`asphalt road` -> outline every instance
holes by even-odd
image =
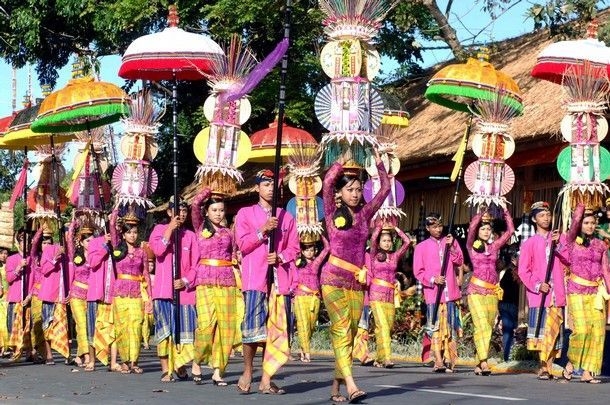
[[[292,360],[280,372],[274,380],[288,392],[283,396],[263,395],[256,392],[260,375],[260,356],[255,360],[256,370],[252,394],[242,396],[237,392],[235,384],[242,370],[242,358],[231,359],[225,379],[231,384],[227,387],[215,387],[210,380],[211,370],[204,369],[205,384],[198,386],[191,381],[163,384],[159,382],[160,371],[154,350],[143,351],[141,365],[146,373],[139,375],[124,375],[108,372],[98,363],[97,371],[87,374],[80,369],[58,362],[53,366],[22,363],[13,364],[4,359],[0,364],[0,402],[26,404],[52,403],[157,404],[175,403],[234,404],[253,404],[260,401],[266,404],[330,404],[330,381],[332,377],[333,359],[328,357],[316,357],[308,364]],[[493,404],[527,403],[546,404],[601,404],[610,396],[610,379],[603,379],[603,384],[593,385],[578,382],[538,381],[533,374],[494,374],[488,377],[475,376],[469,367],[458,367],[458,372],[453,374],[433,374],[430,368],[410,363],[399,363],[394,369],[380,369],[354,365],[354,376],[359,386],[369,394],[364,404]]]

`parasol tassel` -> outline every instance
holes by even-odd
[[[463,160],[465,152],[467,146],[468,134],[468,127],[465,131],[456,153],[452,159],[455,163],[453,170],[450,177],[451,181],[455,182],[459,171],[462,165]]]
[[[18,179],[10,199],[9,209],[13,209],[17,200],[22,196],[26,185],[27,179],[27,170],[30,162],[26,158]]]

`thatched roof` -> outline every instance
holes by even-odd
[[[522,92],[524,108],[523,116],[513,119],[510,132],[517,144],[535,139],[546,139],[554,143],[560,141],[559,126],[565,111],[561,108],[562,92],[561,86],[531,77],[530,73],[540,51],[552,42],[548,37],[548,32],[544,31],[519,37],[497,44],[495,54],[491,55],[490,63],[496,68],[511,76],[518,84]],[[449,156],[455,153],[466,126],[467,114],[453,111],[447,108],[430,102],[424,96],[428,80],[441,68],[456,61],[450,61],[432,67],[422,76],[397,89],[397,94],[406,101],[406,109],[411,115],[409,126],[396,135],[397,154],[402,162],[408,165],[421,163],[435,157]]]

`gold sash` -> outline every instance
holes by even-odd
[[[393,284],[384,280],[376,278],[372,279],[372,284],[392,289],[394,289],[394,304],[395,308],[400,308],[401,304],[400,288],[399,283],[397,283]]]
[[[367,270],[366,267],[361,268],[349,262],[339,258],[333,255],[330,255],[328,261],[332,265],[353,273],[355,278],[359,283],[364,284],[366,283],[366,274]]]
[[[503,296],[503,290],[500,286],[498,282],[498,284],[492,284],[485,281],[477,278],[473,275],[472,277],[471,275],[470,281],[473,285],[490,290],[493,290],[495,294],[498,298],[500,300],[502,300]]]
[[[199,262],[200,265],[207,265],[215,267],[230,267],[233,265],[232,261],[229,261],[221,259],[213,259],[202,258]]]
[[[579,285],[589,287],[597,287],[597,291],[594,300],[594,309],[602,311],[606,307],[605,302],[610,298],[603,278],[599,278],[598,280],[589,280],[578,276],[571,272],[570,276],[570,280]]]
[[[118,274],[117,277],[118,279],[123,280],[127,280],[140,282],[143,281],[143,277],[142,276],[138,276],[127,274]]]
[[[87,290],[88,290],[88,284],[83,283],[78,281],[73,281],[73,285],[82,289]]]
[[[315,291],[306,286],[302,284],[299,284],[298,287],[301,290],[309,294],[319,296],[319,291]]]

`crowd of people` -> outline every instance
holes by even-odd
[[[295,314],[301,362],[311,362],[310,342],[322,301],[330,320],[330,335],[336,364],[331,386],[331,401],[357,403],[367,396],[352,377],[353,359],[379,367],[392,368],[391,336],[397,299],[414,291],[401,289],[396,277],[402,258],[415,242],[399,228],[374,216],[391,190],[388,175],[378,155],[374,155],[381,187],[369,202],[363,203],[363,183],[358,173],[349,170],[341,159],[330,167],[323,181],[324,220],[326,233],[317,240],[300,240],[294,217],[283,208],[272,214],[274,173],[265,169],[256,175],[257,204],[239,209],[232,226],[227,225],[225,202],[205,188],[189,204],[170,199],[166,222],[155,225],[147,239],[142,237],[138,218],[128,213],[120,216],[116,209],[110,216],[108,233],[89,222],[75,219],[70,223],[64,241],[56,241],[41,227],[34,233],[29,253],[26,232],[20,229],[15,236],[16,252],[8,256],[8,249],[0,250],[1,277],[0,296],[0,350],[14,359],[54,365],[53,349],[67,359],[70,355],[67,330],[68,316],[73,318],[76,347],[73,361],[87,372],[95,372],[98,360],[111,371],[138,375],[145,371],[138,363],[143,342],[146,347],[152,334],[161,367],[160,382],[191,379],[196,385],[204,381],[202,366],[211,365],[213,385],[227,386],[223,378],[232,352],[239,347],[243,354],[243,371],[236,385],[241,394],[252,391],[255,353],[262,347],[262,374],[257,390],[268,395],[286,393],[272,379],[287,359]],[[475,375],[489,375],[490,340],[499,315],[503,326],[503,356],[508,359],[517,312],[519,281],[526,287],[529,311],[528,349],[540,352],[539,379],[552,379],[551,367],[561,348],[567,318],[572,334],[563,378],[568,382],[579,369],[582,381],[598,384],[605,333],[607,286],[609,282],[607,232],[597,226],[597,217],[580,204],[574,212],[568,232],[561,234],[551,228],[551,212],[546,202],[534,203],[529,216],[537,232],[522,243],[519,253],[510,254],[508,266],[498,266],[501,251],[514,234],[514,222],[508,210],[500,211],[506,229],[498,233],[492,228],[492,219],[487,210],[472,217],[463,249],[453,235],[444,235],[442,217],[431,212],[424,220],[429,237],[415,245],[412,256],[413,275],[422,286],[426,307],[424,345],[429,345],[434,372],[453,372],[458,361],[457,343],[463,328],[461,312],[462,301],[466,301],[472,318],[476,351]],[[371,358],[367,348],[368,321],[371,313],[375,320],[376,358]],[[466,255],[472,267],[464,298],[460,284]]]

